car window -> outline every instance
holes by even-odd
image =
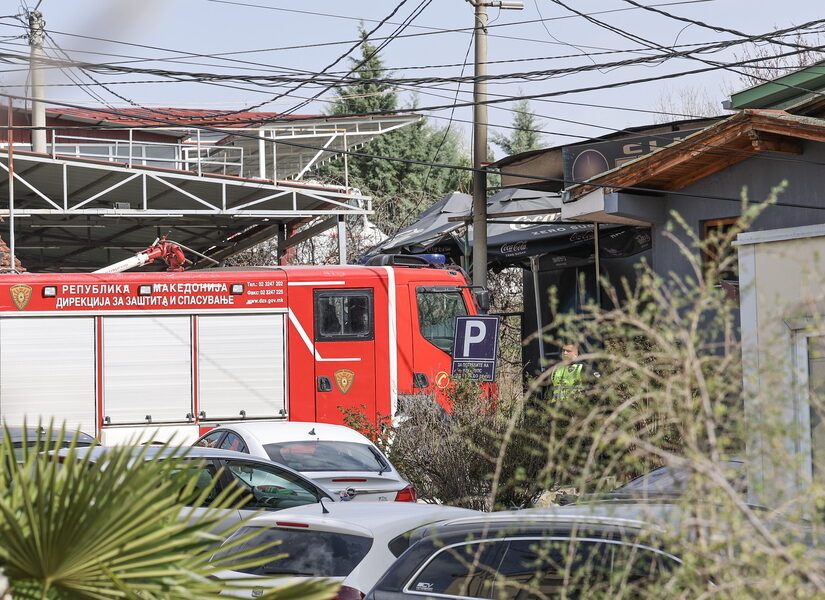
[[[210,488],[203,505],[207,505],[213,501],[218,494],[217,486],[212,484],[215,482],[216,469],[212,463],[201,460],[183,460],[181,463],[181,468],[170,472],[170,478],[180,477],[181,483],[181,493],[183,493],[185,485],[190,481],[190,477],[197,476],[197,480],[195,485],[195,489],[189,497],[181,497],[187,505],[192,505],[194,500],[199,497],[205,489]]]
[[[228,432],[221,443],[220,448],[223,449],[246,453],[249,453],[248,449],[242,438],[233,432]]]
[[[455,332],[455,317],[469,314],[461,291],[454,288],[422,288],[417,289],[416,293],[419,316],[419,327],[422,336],[441,350],[451,353]]]
[[[234,460],[225,460],[226,469],[236,483],[248,492],[248,500],[242,508],[247,509],[267,509],[276,510],[318,502],[317,489],[309,482],[303,480],[291,473],[272,467],[250,462]]]
[[[315,341],[343,341],[372,340],[374,335],[373,310],[373,289],[349,289],[347,290],[318,290],[314,291],[315,317]]]
[[[194,446],[199,447],[213,448],[217,448],[221,437],[226,433],[222,430],[218,430],[209,433],[201,438],[195,442]]]
[[[351,442],[323,441],[302,441],[267,444],[263,446],[271,460],[285,465],[297,471],[372,471],[387,470],[388,465],[378,451],[366,444]]]
[[[373,543],[372,538],[348,534],[320,531],[253,527],[243,527],[227,541],[252,533],[257,530],[261,533],[244,544],[226,552],[233,553],[266,545],[279,540],[279,545],[267,548],[251,555],[250,559],[269,555],[274,559],[262,565],[240,570],[241,572],[260,576],[269,575],[301,575],[317,577],[344,577],[350,574],[367,554]],[[215,559],[223,557],[220,552]],[[300,552],[294,552],[295,548],[300,548]],[[288,555],[274,558],[285,553]]]
[[[650,548],[617,540],[521,539],[466,544],[441,551],[408,587],[412,591],[487,599],[514,598],[529,600],[544,598],[592,598],[637,597],[627,591],[649,589],[667,580],[678,563],[675,559]]]

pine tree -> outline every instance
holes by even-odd
[[[544,124],[532,113],[528,99],[517,101],[514,107],[513,128],[508,136],[494,132],[491,136],[492,142],[508,155],[513,155],[537,149],[543,146],[542,135],[540,131]]]
[[[440,198],[454,191],[467,188],[469,176],[463,171],[372,158],[350,157],[348,161],[349,184],[372,196],[376,215],[370,218],[387,234],[391,234],[414,220],[415,216]],[[336,91],[337,96],[328,113],[332,116],[339,115],[396,111],[398,107],[398,87],[379,81],[390,75],[375,47],[368,41],[366,31],[361,27],[360,32],[362,40],[359,57],[350,59],[355,82]],[[359,151],[369,154],[453,165],[469,165],[459,136],[454,130],[432,126],[425,118],[416,123],[384,135],[377,136]],[[343,160],[337,158],[318,170],[318,177],[329,183],[344,184]],[[415,101],[407,108],[411,113],[415,111]]]

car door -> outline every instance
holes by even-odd
[[[222,485],[238,487],[244,491],[245,503],[239,511],[238,518],[246,518],[261,510],[274,511],[318,502],[320,497],[328,498],[327,493],[309,480],[299,475],[273,465],[243,459],[223,458],[219,461],[223,470]]]

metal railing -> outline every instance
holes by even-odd
[[[91,159],[124,164],[128,166],[152,166],[192,172],[197,174],[214,173],[239,176],[243,175],[244,159],[244,148],[235,146],[219,145],[213,142],[197,139],[193,141],[171,142],[163,142],[139,140],[134,139],[133,130],[128,130],[128,139],[101,138],[73,135],[54,134],[52,143],[47,144],[48,153],[55,157],[69,157]],[[15,149],[24,150],[31,150],[31,143],[14,143]],[[0,143],[0,147],[7,147],[6,143]]]

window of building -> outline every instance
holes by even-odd
[[[823,403],[825,399],[825,335],[820,334],[807,337],[807,380],[810,428],[811,469],[813,482],[819,482],[825,481],[825,418],[825,407]]]
[[[730,256],[730,248],[724,248],[719,245],[719,238],[729,232],[734,227],[738,220],[738,216],[729,218],[715,219],[704,221],[702,224],[702,240],[707,243],[703,255],[703,267],[706,268],[712,264],[718,264],[722,255],[726,250]],[[738,282],[739,278],[738,273],[738,263],[734,258],[721,273],[720,281],[716,283],[723,285],[723,282]]]
[[[345,341],[372,340],[374,335],[373,322],[373,289],[349,289],[347,290],[316,290],[314,296],[315,316],[315,341]]]

